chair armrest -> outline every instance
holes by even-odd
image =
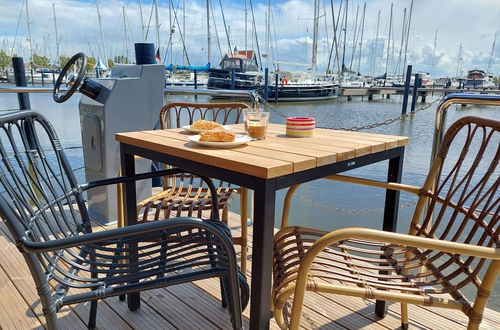
[[[417,186],[407,185],[398,183],[378,181],[369,179],[360,178],[349,176],[335,174],[324,177],[326,179],[336,181],[346,182],[376,187],[394,190],[398,190],[416,194],[418,195],[422,190],[422,188]]]
[[[316,241],[307,252],[303,260],[309,260],[310,263],[315,256],[325,248],[335,242],[351,238],[363,239],[381,242],[434,250],[450,253],[467,255],[472,256],[496,260],[500,260],[500,249],[456,242],[409,235],[365,228],[359,228],[353,227],[338,230],[328,233]]]
[[[207,221],[197,218],[187,217],[171,218],[167,221],[158,221],[142,223],[130,226],[121,227],[102,231],[83,234],[80,235],[56,239],[44,242],[34,242],[25,237],[21,239],[22,241],[22,247],[24,251],[32,253],[38,253],[68,248],[77,247],[83,245],[102,242],[110,240],[129,238],[144,235],[153,232],[157,232],[159,236],[161,231],[165,229],[171,229],[179,227],[203,228],[213,232],[215,228],[223,223],[219,221]],[[228,244],[232,244],[231,239],[228,237]],[[221,229],[217,228],[216,231],[223,232]],[[228,236],[226,232],[224,236]]]

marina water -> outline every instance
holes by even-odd
[[[384,191],[380,189],[324,180],[317,180],[303,185],[298,189],[292,203],[290,223],[330,230],[355,226],[380,229],[382,224],[384,200]],[[401,114],[402,97],[393,95],[391,99],[375,99],[371,101],[355,97],[352,102],[342,98],[323,102],[305,103],[287,103],[271,104],[271,122],[285,124],[285,116],[306,116],[315,117],[317,126],[339,129],[345,129],[383,122]],[[422,185],[429,169],[432,144],[434,119],[437,102],[430,107],[404,119],[363,131],[374,133],[408,136],[410,141],[405,150],[402,182],[411,185]],[[51,94],[30,94],[31,108],[44,114],[53,124],[66,151],[79,182],[85,182],[78,108],[80,96],[76,95],[63,104],[53,102]],[[449,108],[447,112],[446,127],[460,117],[471,115],[500,119],[499,107],[457,105]],[[416,199],[415,195],[401,192],[398,232],[407,232]],[[388,161],[345,172],[350,175],[373,179],[386,180]],[[0,113],[18,108],[17,98],[16,94],[0,94]],[[498,282],[488,303],[489,308],[500,311],[500,285]],[[285,191],[279,191],[276,202],[276,228],[279,224]],[[193,97],[177,96],[166,96],[164,100],[194,101]],[[238,213],[238,201],[233,201],[231,210]],[[201,96],[196,101],[205,102],[210,100]],[[427,98],[427,102],[433,102],[437,96]],[[425,104],[417,103],[417,109]]]

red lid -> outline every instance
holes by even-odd
[[[289,121],[298,122],[303,122],[305,121],[310,122],[314,122],[315,120],[315,118],[311,117],[289,117],[285,120]]]

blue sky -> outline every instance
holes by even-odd
[[[486,69],[490,63],[490,72],[496,76],[500,75],[500,0],[415,0],[408,46],[408,57],[415,70],[429,72],[433,71],[435,76],[452,76],[458,71],[463,73],[472,68]],[[55,6],[59,36],[60,54],[70,55],[80,51],[92,56],[104,58],[104,52],[110,57],[127,54],[133,59],[133,43],[143,41],[140,17],[139,1],[99,0],[106,52],[101,42],[95,0],[28,0],[32,41],[36,52],[55,59],[56,45],[52,2]],[[171,39],[169,0],[158,0],[159,8],[161,54],[167,63],[181,64],[185,61],[180,31],[185,30],[184,37],[188,57],[192,65],[202,65],[207,64],[206,1],[172,0],[173,5],[177,10],[178,25],[174,20],[174,31]],[[367,0],[361,57],[359,51],[360,43],[358,38],[353,56],[353,40],[356,10],[359,6],[359,21],[364,1],[349,0],[346,52],[346,65],[365,74],[380,74],[386,71],[387,47],[391,0]],[[273,60],[303,63],[311,63],[313,0],[291,0],[287,1],[272,1],[272,47],[270,51]],[[29,59],[28,37],[25,8],[22,0],[0,0],[0,40],[2,49],[16,52]],[[234,1],[221,0],[231,47],[245,48],[245,0]],[[333,34],[330,1],[320,0],[320,12],[318,54],[318,67],[320,71],[326,69]],[[211,64],[217,65],[223,53],[229,50],[219,0],[211,0],[216,25],[212,21]],[[393,35],[389,52],[389,73],[403,70],[397,66],[404,8],[409,12],[410,0],[393,1]],[[253,6],[259,46],[262,54],[266,52],[266,19],[267,1],[253,1]],[[152,1],[142,0],[144,25],[155,25],[155,12],[151,13]],[[256,42],[252,30],[251,11],[248,12],[246,47],[256,49]],[[149,26],[147,41],[156,42],[156,26]],[[376,40],[376,24],[379,9],[380,13],[379,35]],[[497,41],[491,60],[492,45],[496,33]],[[123,22],[123,7],[126,14],[126,35]],[[341,0],[334,0],[336,14]],[[460,43],[463,47],[460,62],[458,58]],[[183,23],[183,4],[185,4],[185,27]],[[437,29],[437,44],[434,52],[434,40]],[[292,66],[286,69],[300,69]],[[20,20],[16,38],[16,28]]]

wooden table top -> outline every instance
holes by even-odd
[[[190,135],[182,129],[154,130],[120,133],[116,134],[116,140],[123,143],[152,150],[222,168],[262,178],[272,178],[297,172],[316,167],[350,159],[407,145],[409,141],[409,137],[359,132],[344,131],[325,129],[315,129],[314,137],[304,138],[286,137],[285,132],[285,125],[275,124],[269,124],[266,139],[261,141],[252,141],[245,145],[228,149],[216,148],[210,148],[198,145],[187,140]],[[232,125],[232,131],[236,133],[244,132],[243,124]]]

